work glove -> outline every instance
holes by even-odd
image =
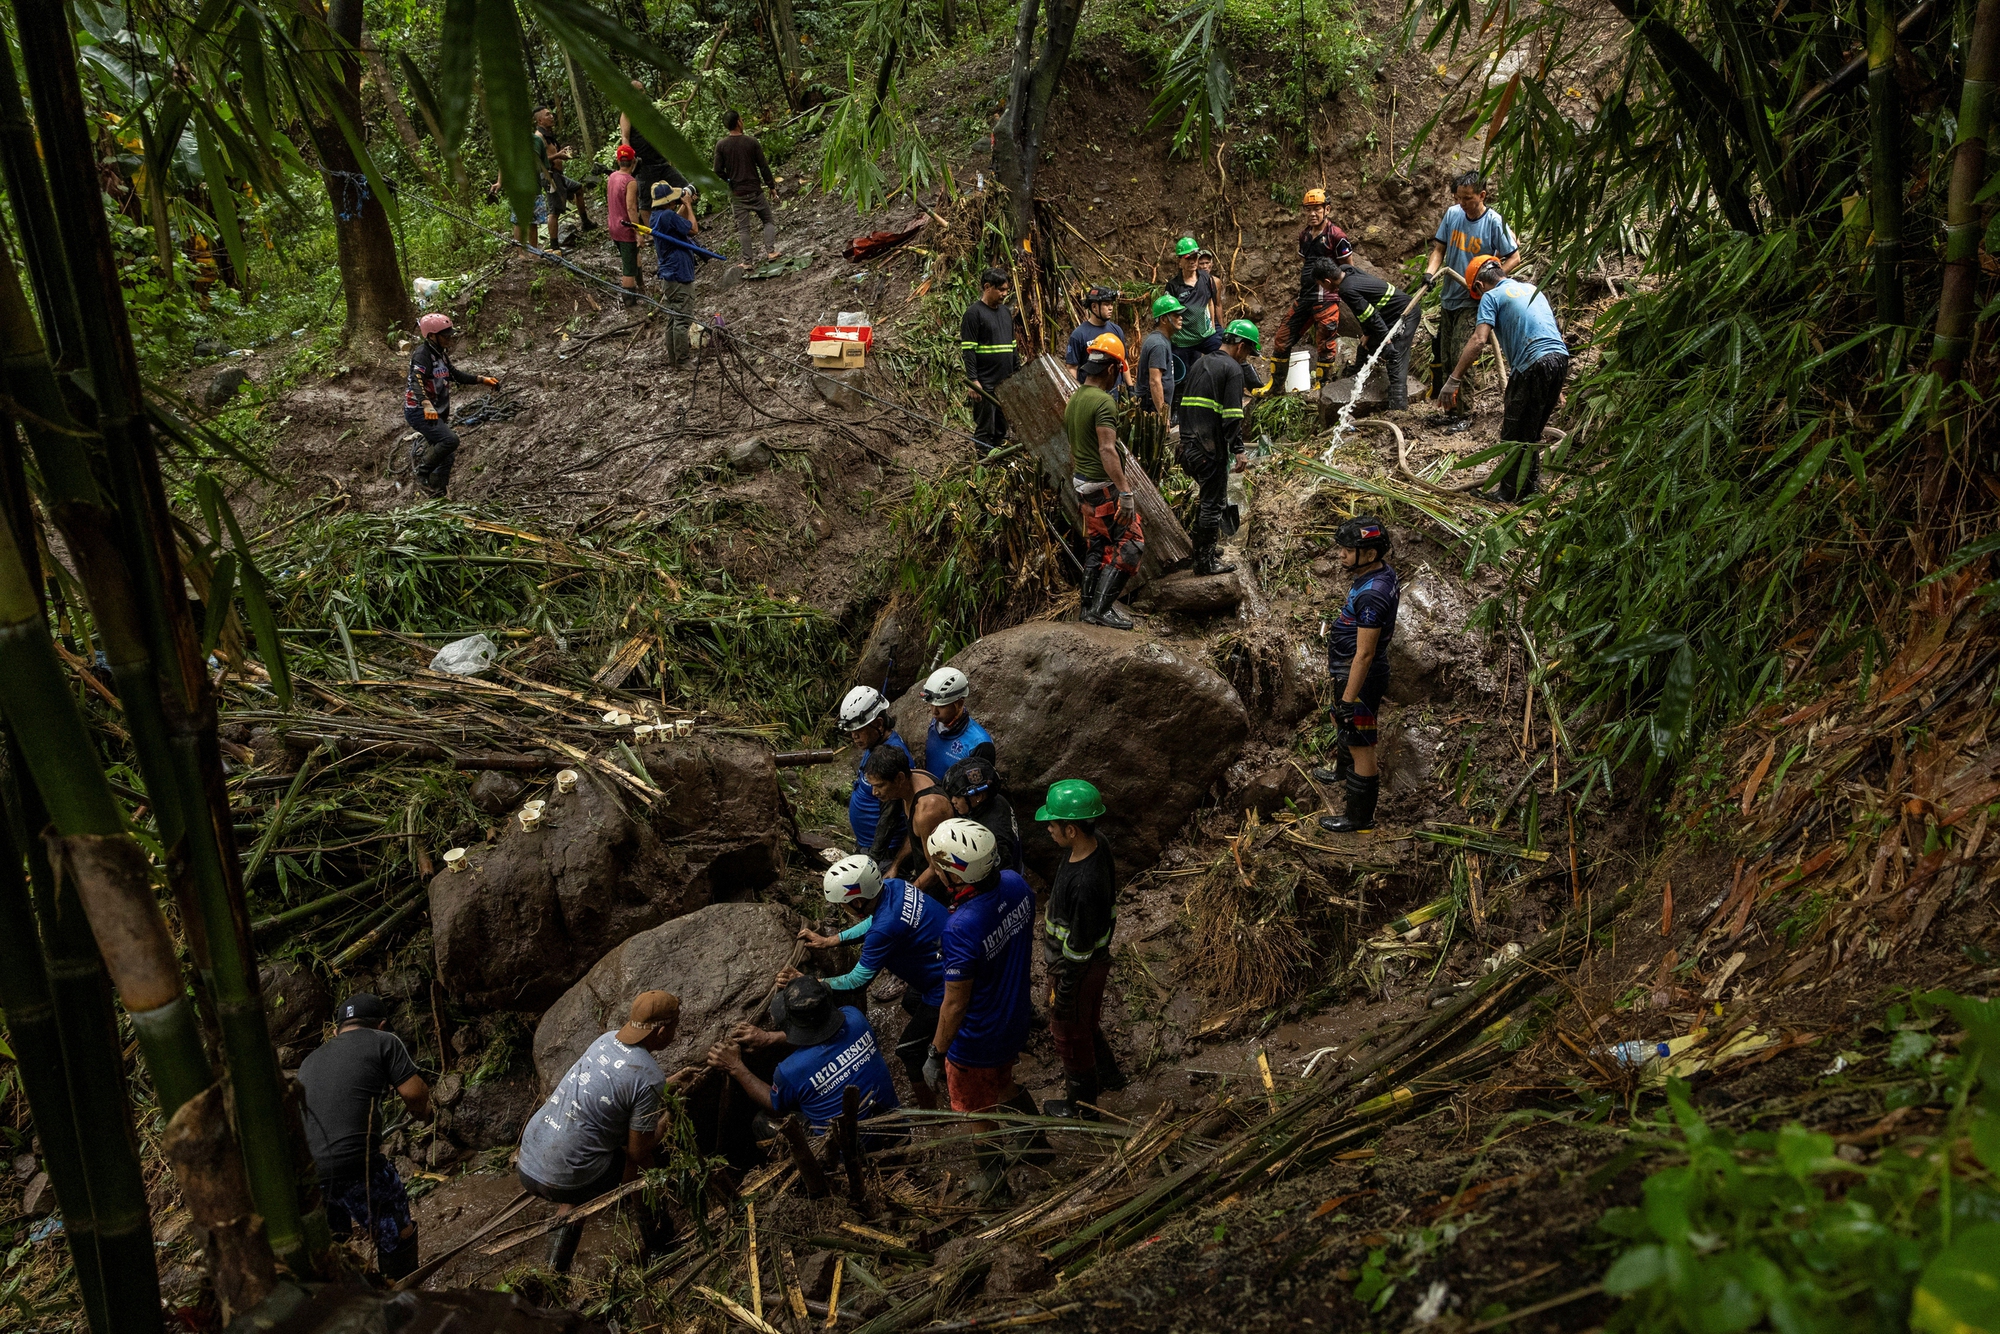
[[[426,420],[435,421],[439,419],[439,414],[433,405],[426,404],[424,408],[424,416]]]
[[[1338,700],[1333,707],[1334,715],[1340,724],[1351,726],[1358,712],[1359,705],[1358,701]]]
[[[929,1051],[923,1067],[923,1077],[926,1084],[934,1088],[944,1087],[946,1083],[944,1056],[933,1047]]]
[[[499,383],[499,378],[489,376],[487,377],[481,377],[480,383],[493,387],[497,387]]]
[[[1119,492],[1117,507],[1117,515],[1121,522],[1129,520],[1136,511],[1136,500],[1134,495],[1131,491]]]

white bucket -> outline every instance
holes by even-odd
[[[1284,388],[1285,393],[1300,393],[1309,392],[1311,385],[1312,348],[1308,347],[1294,349],[1290,354]]]
[[[580,777],[577,771],[573,769],[566,769],[559,772],[556,776],[556,785],[558,793],[565,794],[574,789]]]

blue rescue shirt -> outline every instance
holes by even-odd
[[[993,1068],[1013,1064],[1025,1044],[1032,1019],[1030,996],[1035,896],[1018,873],[1002,870],[996,888],[969,899],[951,911],[943,937],[944,981],[974,983],[966,1014],[946,1055],[956,1064],[970,1068]]]
[[[677,210],[669,208],[653,209],[649,222],[654,234],[653,242],[657,260],[657,277],[666,282],[692,283],[695,278],[695,253],[675,244],[664,238],[670,236],[691,243],[695,240],[692,226]]]
[[[843,940],[856,939],[857,929],[863,942],[859,963],[847,973],[825,981],[833,989],[856,989],[867,986],[885,967],[928,1007],[941,1005],[943,993],[942,937],[949,914],[942,905],[901,878],[887,878],[870,917],[840,935]]]
[[[1482,297],[1478,306],[1476,323],[1494,327],[1506,357],[1510,372],[1517,373],[1550,354],[1568,355],[1569,349],[1561,335],[1549,302],[1537,288],[1523,281],[1507,278]]]
[[[1516,239],[1498,211],[1488,206],[1477,220],[1468,219],[1463,208],[1454,205],[1445,212],[1433,239],[1445,245],[1444,265],[1463,277],[1471,261],[1483,255],[1508,257],[1518,249]],[[1448,310],[1471,309],[1477,302],[1464,284],[1440,278],[1442,286],[1441,306]]]
[[[857,767],[854,785],[850,795],[849,810],[850,825],[858,848],[864,851],[873,844],[881,816],[881,806],[864,776],[865,765],[872,752],[872,748],[862,751]],[[901,737],[892,730],[882,744],[891,745],[908,756],[910,752]]]
[[[1339,670],[1345,670],[1356,652],[1358,627],[1378,628],[1381,633],[1374,662],[1386,666],[1388,646],[1392,638],[1400,600],[1399,580],[1396,571],[1385,563],[1381,568],[1358,580],[1351,586],[1344,605],[1332,623],[1329,638],[1329,661]]]
[[[968,713],[952,732],[941,731],[935,719],[928,726],[925,744],[925,770],[941,783],[953,764],[977,753],[997,765],[997,755],[991,735]]]
[[[823,1131],[843,1114],[844,1090],[853,1084],[862,1090],[861,1118],[877,1116],[899,1108],[889,1067],[878,1048],[874,1033],[860,1010],[846,1005],[841,1007],[842,1029],[828,1042],[810,1047],[796,1048],[777,1065],[770,1085],[773,1113],[779,1117],[800,1111],[814,1134]]]

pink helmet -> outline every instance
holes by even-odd
[[[428,337],[436,334],[455,332],[451,317],[442,313],[430,313],[422,316],[418,323],[418,329],[421,335]]]

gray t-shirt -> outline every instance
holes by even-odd
[[[575,1189],[600,1179],[625,1147],[629,1133],[649,1133],[655,1129],[666,1079],[650,1052],[618,1041],[615,1030],[598,1037],[561,1080],[550,1098],[535,1110],[524,1130],[518,1159],[521,1171],[538,1183],[559,1190]]]
[[[1463,208],[1454,204],[1444,214],[1433,239],[1445,246],[1444,264],[1462,277],[1472,260],[1483,255],[1505,259],[1519,249],[1515,237],[1497,210],[1488,206],[1477,220],[1468,219]],[[1446,310],[1472,309],[1478,305],[1478,298],[1469,292],[1464,284],[1441,278],[1442,288],[1441,305]]]
[[[1175,364],[1172,344],[1165,334],[1156,329],[1143,339],[1136,370],[1136,376],[1141,404],[1148,410],[1157,410],[1159,405],[1152,402],[1150,370],[1157,367],[1162,371],[1162,386],[1166,401],[1171,404],[1173,400],[1175,380]]]
[[[381,1123],[377,1104],[382,1097],[419,1074],[402,1040],[391,1032],[358,1027],[336,1035],[311,1053],[300,1067],[298,1078],[303,1090],[305,1128],[308,1147],[321,1175],[332,1177],[361,1172]]]

